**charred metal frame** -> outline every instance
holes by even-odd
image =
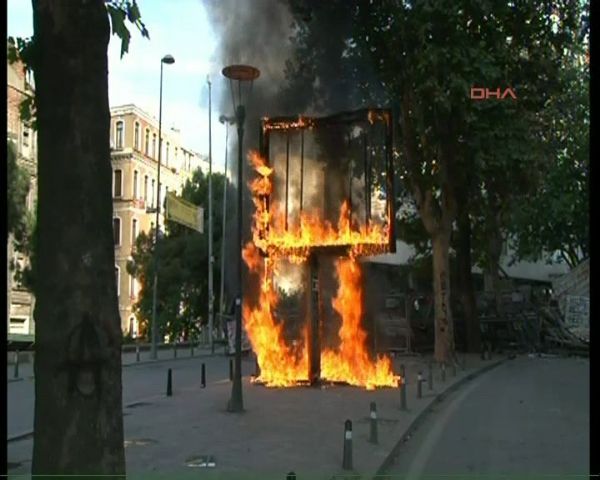
[[[273,130],[286,133],[285,184],[285,228],[288,229],[289,192],[290,131],[300,130],[300,191],[299,208],[302,212],[304,201],[304,131],[337,124],[353,124],[362,123],[368,127],[368,134],[363,132],[363,165],[365,176],[365,226],[371,223],[371,195],[372,179],[371,175],[372,153],[369,141],[373,134],[373,124],[377,121],[384,121],[386,125],[385,140],[386,209],[388,225],[388,252],[394,253],[396,249],[395,228],[395,206],[393,154],[394,123],[391,109],[363,109],[319,118],[298,116],[286,117],[264,118],[259,133],[259,150],[261,156],[269,167],[270,135]],[[307,263],[305,273],[305,283],[308,287],[305,301],[308,326],[308,349],[309,361],[308,384],[317,386],[320,381],[320,363],[322,318],[319,270],[319,256],[326,254],[340,256],[347,254],[347,249],[342,246],[318,246],[312,248]],[[350,207],[352,212],[352,182],[353,176],[351,172],[349,181]],[[267,211],[269,210],[270,196],[264,199]]]

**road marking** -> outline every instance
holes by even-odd
[[[410,467],[406,476],[406,480],[418,480],[422,478],[423,471],[445,427],[453,413],[456,411],[464,399],[478,386],[479,382],[475,380],[468,388],[464,390],[455,398],[451,402],[436,419],[433,426],[427,435],[412,461]]]

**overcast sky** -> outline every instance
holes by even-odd
[[[128,25],[132,35],[128,53],[120,59],[120,38],[112,36],[108,51],[109,65],[109,98],[111,106],[133,103],[157,118],[159,106],[160,60],[164,54],[174,55],[175,63],[164,67],[163,90],[163,125],[167,127],[174,126],[180,129],[183,142],[198,153],[208,155],[208,97],[207,74],[212,81],[212,116],[213,168],[220,171],[224,162],[225,127],[217,121],[220,113],[217,109],[222,88],[227,87],[221,74],[222,65],[217,64],[216,51],[218,41],[209,23],[201,0],[140,0],[139,5],[143,20],[150,33],[150,40],[142,37],[137,28]],[[8,0],[7,31],[9,36],[30,37],[33,33],[31,0]]]

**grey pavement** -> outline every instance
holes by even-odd
[[[504,364],[453,393],[430,414],[416,433],[400,450],[393,464],[385,473],[409,480],[431,478],[435,475],[455,475],[460,478],[477,475],[487,478],[491,475],[534,479],[554,474],[555,478],[587,478],[589,473],[590,447],[589,360],[577,358],[543,358],[523,356]]]
[[[225,409],[231,393],[231,384],[228,380],[228,360],[223,357],[173,362],[173,397],[165,397],[167,363],[124,369],[124,399],[134,391],[144,400],[142,404],[124,409],[125,439],[128,478],[165,473],[170,479],[202,474],[202,478],[220,479],[241,478],[283,479],[288,471],[295,471],[299,479],[306,478],[330,479],[333,475],[355,474],[372,476],[380,467],[409,426],[435,399],[439,393],[485,367],[500,361],[500,357],[484,361],[475,356],[467,356],[465,371],[458,369],[455,378],[451,368],[447,370],[446,381],[442,383],[439,369],[435,369],[433,390],[423,384],[423,398],[417,399],[416,377],[419,370],[427,377],[427,359],[416,357],[397,358],[394,362],[395,371],[399,372],[400,362],[405,364],[407,372],[407,411],[400,410],[400,389],[390,388],[368,391],[357,387],[324,385],[319,388],[303,387],[280,389],[251,384],[248,375],[244,379],[244,414],[230,414]],[[8,458],[12,465],[11,474],[28,473],[31,460],[32,438],[8,443]],[[343,429],[346,418],[353,421],[353,444],[354,470],[348,473],[342,470]],[[378,445],[369,443],[369,405],[372,400],[377,403],[379,439]],[[187,466],[201,456],[214,456],[216,467],[207,469]],[[208,386],[201,389],[199,378],[199,364],[207,363]],[[244,362],[247,373],[253,372],[253,362],[248,360]]]
[[[191,384],[193,378],[200,378],[200,363],[207,363],[208,381],[216,375],[218,380],[228,379],[228,359],[217,353],[211,358],[209,348],[196,348],[192,358],[190,349],[184,349],[178,350],[176,360],[172,350],[158,350],[158,360],[151,360],[149,352],[140,352],[140,363],[136,362],[136,353],[123,353],[123,385],[123,399],[124,405],[141,400],[156,394],[161,394],[166,386],[166,370],[171,367],[185,378],[187,382]],[[18,367],[21,381],[8,383],[7,392],[7,427],[8,438],[33,431],[34,389],[33,365],[29,363],[23,363]],[[246,375],[253,373],[253,368],[248,364]],[[9,367],[9,379],[12,372],[13,367]]]

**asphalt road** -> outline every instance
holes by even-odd
[[[132,403],[148,401],[154,398],[164,396],[166,391],[168,368],[172,369],[174,390],[191,388],[200,384],[201,380],[201,363],[206,365],[206,380],[207,384],[218,382],[229,383],[229,358],[219,353],[211,357],[207,356],[190,358],[189,351],[178,352],[178,358],[124,367],[122,376],[123,388],[123,403],[124,407]],[[9,382],[7,388],[7,405],[8,437],[25,433],[33,430],[34,396],[34,380],[32,376],[31,365],[25,365],[20,368],[23,380],[16,382]],[[242,364],[243,375],[249,375],[255,372],[253,359],[244,357]],[[166,357],[168,355],[172,357],[172,352],[162,354]]]
[[[508,362],[459,389],[433,408],[409,440],[401,448],[398,455],[386,474],[408,480],[424,479],[431,475],[458,475],[462,478],[470,478],[474,475],[498,478],[539,478],[543,475],[558,475],[562,478],[589,473],[590,457],[590,418],[589,391],[590,379],[589,360],[576,358],[532,358],[525,356]]]

